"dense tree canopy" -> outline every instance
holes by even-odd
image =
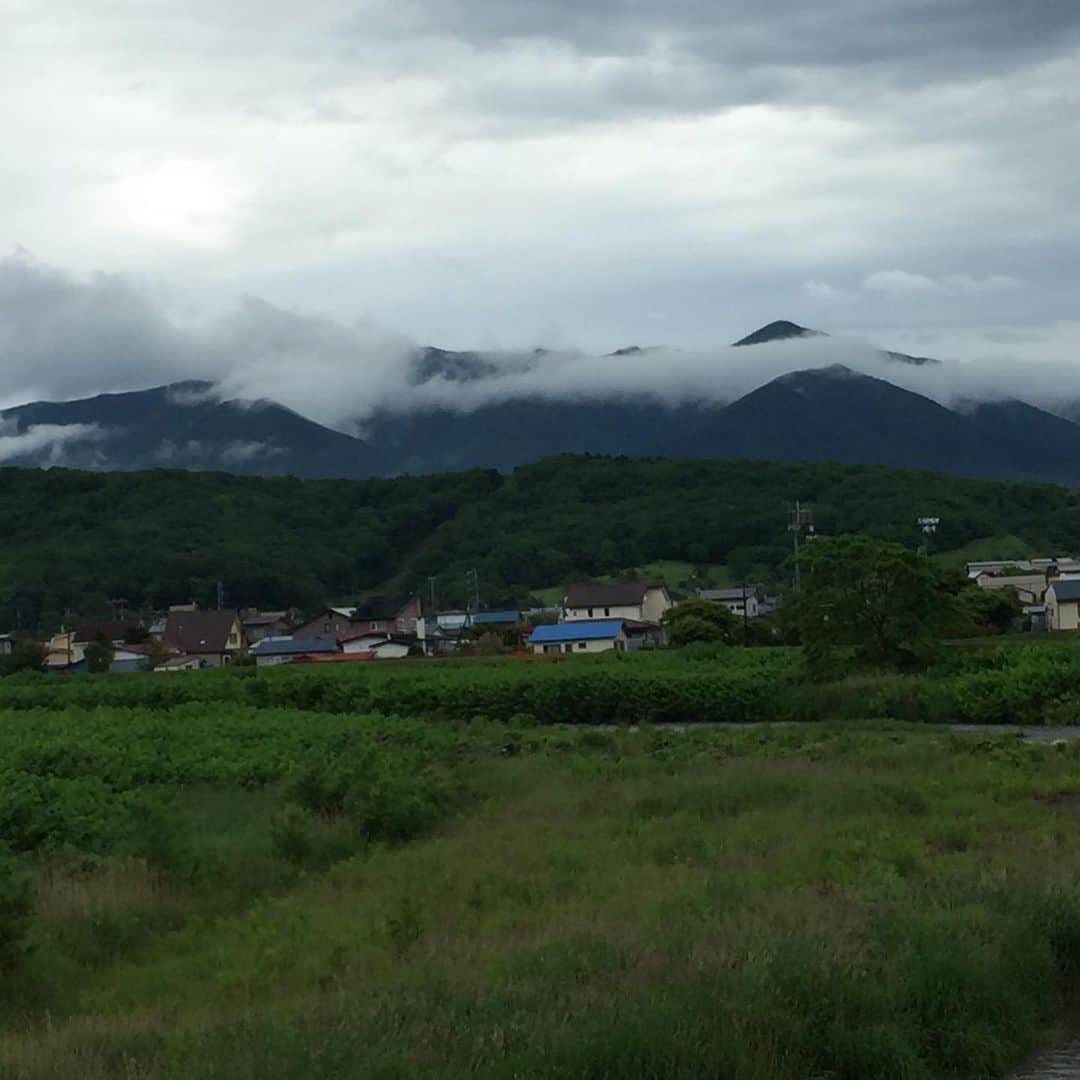
[[[715,461],[686,462],[562,456],[517,469],[508,476],[489,471],[387,480],[325,481],[169,471],[105,473],[0,469],[0,628],[52,629],[63,620],[109,616],[111,600],[124,599],[130,611],[187,600],[212,603],[221,580],[227,604],[312,609],[327,601],[347,601],[373,589],[430,592],[431,577],[443,606],[466,602],[465,571],[477,569],[484,605],[525,603],[533,590],[562,584],[571,578],[617,575],[660,559],[726,565],[736,580],[783,581],[790,547],[789,511],[796,497],[812,505],[819,534],[860,533],[914,548],[919,539],[915,519],[929,513],[942,518],[934,550],[953,550],[982,537],[998,537],[1047,554],[1080,548],[1080,495],[1053,485],[971,480],[878,467]]]

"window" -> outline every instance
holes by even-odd
[[[591,606],[587,609],[587,613],[590,618],[592,618],[594,614],[594,610]]]
[[[611,612],[610,608],[609,607],[605,607],[604,612],[605,616],[610,616]]]
[[[328,622],[324,624],[324,632],[329,633],[332,629],[332,624]]]
[[[587,649],[587,642],[582,641],[577,643],[577,647],[579,650],[583,650]]]

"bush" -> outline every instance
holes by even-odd
[[[26,950],[26,941],[31,919],[32,894],[29,879],[6,845],[0,845],[0,972],[8,972],[17,966]]]

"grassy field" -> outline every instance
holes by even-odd
[[[167,710],[0,713],[8,773],[0,806],[0,832],[15,850],[0,879],[7,949],[1,986],[0,1076],[18,1078],[568,1077],[895,1078],[1004,1076],[1058,1013],[1080,967],[1080,748],[932,732],[885,722],[728,729],[570,729],[405,720],[196,703]],[[24,938],[12,940],[17,878],[33,885]]]

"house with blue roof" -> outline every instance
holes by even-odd
[[[627,637],[623,619],[598,619],[594,620],[579,620],[554,624],[540,625],[534,628],[528,640],[529,645],[535,654],[585,654],[616,650],[622,651],[627,649]]]

